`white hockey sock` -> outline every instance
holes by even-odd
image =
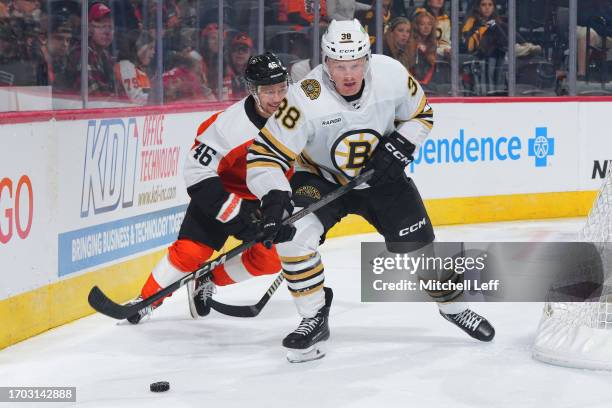
[[[461,301],[457,301],[455,302],[447,302],[443,303],[441,302],[437,304],[440,311],[446,314],[458,314],[464,311],[469,308],[469,303]]]
[[[185,276],[185,272],[182,271],[174,266],[170,261],[168,255],[165,255],[157,264],[154,268],[152,272],[153,277],[160,287],[164,288],[172,283]]]

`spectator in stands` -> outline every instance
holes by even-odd
[[[180,0],[176,3],[179,11],[180,21],[180,25],[184,27],[190,27],[195,28],[197,21],[197,13],[198,9],[197,2],[199,0]]]
[[[70,76],[69,63],[68,57],[72,41],[72,30],[66,19],[62,18],[50,18],[50,31],[45,42],[42,47],[43,54],[47,63],[48,80],[48,84],[52,86],[54,92],[65,92],[72,88],[75,79]]]
[[[193,60],[193,70],[199,79],[206,99],[213,100],[217,99],[208,86],[208,82],[204,70],[204,59],[196,47],[199,31],[195,28],[186,27],[181,30],[181,45],[178,49],[182,55]]]
[[[0,0],[0,18],[9,17],[9,9],[8,0]]]
[[[408,44],[409,56],[409,71],[421,84],[426,85],[430,82],[435,70],[437,42],[436,37],[436,20],[434,16],[426,11],[424,11],[415,15],[412,27],[412,34]]]
[[[10,10],[10,16],[15,17],[22,17],[28,19],[32,19],[37,22],[40,21],[41,13],[40,4],[40,0],[13,0],[12,7]]]
[[[383,54],[391,57],[399,61],[408,69],[410,68],[409,51],[408,46],[411,35],[411,23],[408,18],[399,16],[401,17],[396,17],[390,22],[384,35],[383,50]]]
[[[327,0],[326,6],[326,10],[329,21],[334,20],[353,20],[355,17],[355,12],[364,12],[370,10],[372,7],[372,5],[359,2],[355,0]]]
[[[433,15],[436,19],[436,29],[437,49],[436,53],[438,58],[443,59],[449,59],[451,52],[451,22],[450,18],[444,9],[445,0],[427,0],[426,4],[424,8],[417,8],[414,13],[414,16],[423,11],[426,11]]]
[[[370,41],[373,45],[376,41],[376,20],[375,5],[377,0],[371,0],[371,9],[365,12],[360,12],[356,13],[358,18],[368,33],[370,37]],[[382,5],[383,27],[387,26],[390,22],[396,15],[393,10],[394,10],[394,4],[393,0],[382,0]]]
[[[71,28],[72,36],[71,49],[75,47],[80,47],[81,27],[81,6],[77,0],[53,0],[49,5],[48,15],[50,20],[65,20],[60,24],[65,24]]]
[[[297,82],[304,78],[314,67],[312,58],[308,57],[287,65],[290,65],[290,74],[292,81]],[[312,38],[313,30],[309,30],[307,37],[307,43],[312,45]],[[325,30],[319,30],[319,45],[321,42],[321,37],[325,34]]]
[[[314,19],[314,0],[280,0],[279,5],[278,21],[282,24],[286,23],[304,27],[311,26]],[[320,0],[319,6],[320,18],[320,23],[322,27],[326,27],[327,21],[326,0]]]
[[[0,42],[3,43],[0,47],[0,83],[5,86],[21,86],[46,85],[46,64],[40,49],[39,34],[39,24],[30,18],[16,17],[3,18],[0,22]]]
[[[115,95],[116,90],[114,73],[113,69],[114,65],[114,59],[111,53],[111,46],[113,41],[114,29],[111,12],[111,9],[103,3],[94,3],[89,9],[88,19],[89,25],[88,54],[88,90],[90,96],[110,96]],[[80,67],[80,50],[77,51],[76,56],[78,63],[74,65]],[[77,84],[80,88],[80,74],[75,75]]]
[[[608,0],[596,0],[591,4],[579,7],[578,12],[577,41],[578,39],[577,55],[578,65],[577,74],[579,79],[584,79],[587,67],[587,51],[586,46],[587,26],[591,26],[590,35],[590,46],[601,48],[603,44],[602,37],[606,39],[606,51],[607,55],[600,56],[599,58],[612,59],[612,3]],[[589,57],[592,53],[593,52],[589,52]]]
[[[108,4],[112,11],[115,34],[116,38],[120,39],[128,33],[139,28],[139,24],[133,2],[126,0],[107,0]]]
[[[243,98],[248,94],[248,90],[244,75],[248,60],[253,53],[253,40],[245,33],[239,33],[232,39],[229,51],[229,63],[227,64],[226,71],[224,78],[224,95],[227,91],[227,99],[232,100],[237,100]]]
[[[499,16],[496,11],[496,4],[494,0],[480,0],[475,2],[474,6],[471,13],[463,27],[462,33],[468,52],[482,58],[492,58],[503,59],[506,53],[508,45],[507,25]],[[542,51],[541,46],[526,42],[517,32],[517,38],[518,42],[515,46],[516,57],[525,57],[538,54]]]
[[[154,0],[143,1],[139,0],[131,0],[137,2],[133,6],[135,15],[138,22],[138,27],[141,29],[151,30],[153,35],[155,29],[157,18],[157,7],[158,1]],[[171,29],[180,26],[180,15],[179,9],[174,0],[163,0],[162,11],[162,23],[165,29]]]
[[[185,100],[196,101],[203,101],[216,100],[210,89],[203,83],[202,68],[202,60],[199,56],[199,53],[195,52],[194,35],[198,31],[191,28],[186,28],[181,31],[181,38],[179,43],[175,45],[175,49],[170,51],[167,56],[165,66],[168,69],[163,73],[164,97],[164,102],[173,102]]]
[[[0,19],[0,86],[11,86],[20,85],[24,82],[23,75],[23,68],[20,56],[20,47],[19,34],[14,28],[10,18],[5,17]]]
[[[167,57],[167,65],[169,68],[162,76],[164,91],[164,103],[170,103],[180,101],[186,101],[195,102],[208,100],[205,94],[205,90],[197,73],[196,62],[183,52],[171,51]]]
[[[125,35],[120,41],[118,57],[119,62],[115,64],[114,70],[116,82],[118,88],[117,92],[119,96],[125,97],[131,102],[140,105],[148,104],[151,93],[151,84],[147,72],[151,62],[155,53],[155,39],[148,31],[132,30]]]
[[[200,48],[199,52],[202,57],[202,70],[204,78],[203,86],[204,85],[211,89],[216,93],[218,89],[218,78],[219,42],[219,34],[218,25],[215,23],[208,23],[202,30],[200,37]]]

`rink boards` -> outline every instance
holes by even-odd
[[[92,285],[98,285],[115,300],[124,301],[136,295],[151,268],[175,238],[188,201],[182,178],[183,162],[199,124],[213,112],[191,106],[177,110],[149,108],[100,111],[56,112],[0,117],[2,148],[0,152],[0,263],[0,323],[9,329],[0,333],[0,348],[91,313],[85,297]],[[586,214],[607,167],[612,144],[607,115],[612,111],[612,102],[604,100],[509,101],[505,99],[487,103],[432,101],[436,124],[429,138],[417,153],[408,173],[416,181],[435,225],[577,216]],[[333,231],[332,236],[373,231],[369,225],[357,217],[349,217]]]

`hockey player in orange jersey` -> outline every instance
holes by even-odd
[[[242,241],[252,241],[259,231],[256,213],[260,203],[246,187],[246,155],[253,138],[280,106],[287,93],[289,82],[288,71],[274,54],[267,53],[249,58],[245,74],[250,95],[225,110],[214,114],[199,126],[196,139],[186,159],[184,174],[188,193],[191,199],[177,239],[169,248],[168,254],[161,259],[150,274],[137,300],[148,297],[196,269],[210,258],[214,251],[221,249],[229,236],[233,236]],[[263,244],[258,243],[237,257],[214,269],[212,274],[198,280],[193,280],[187,285],[191,315],[195,318],[208,315],[211,306],[206,302],[214,292],[216,287],[235,283],[259,275],[279,273],[281,266],[275,248],[267,249]],[[127,319],[135,325],[160,305],[162,300]]]

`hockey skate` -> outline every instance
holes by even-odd
[[[324,342],[329,339],[330,335],[328,320],[330,308],[332,302],[333,294],[331,288],[324,287],[325,297],[325,304],[313,318],[303,318],[297,329],[285,337],[282,344],[288,349],[287,356],[287,360],[292,363],[306,362],[323,358],[325,355]]]
[[[488,321],[487,319],[468,308],[463,311],[463,312],[455,314],[447,314],[441,311],[440,314],[446,319],[461,329],[475,339],[485,342],[491,341],[495,335],[495,331],[492,325]]]
[[[211,307],[208,301],[216,291],[216,286],[212,279],[212,275],[209,274],[190,281],[187,285],[187,289],[190,313],[193,319],[206,316],[210,313]]]
[[[127,318],[128,322],[132,324],[137,324],[145,317],[150,317],[154,309],[156,309],[161,303],[153,304],[139,310],[137,314],[134,315]],[[137,303],[143,300],[142,296],[139,296],[127,304],[131,305]]]

